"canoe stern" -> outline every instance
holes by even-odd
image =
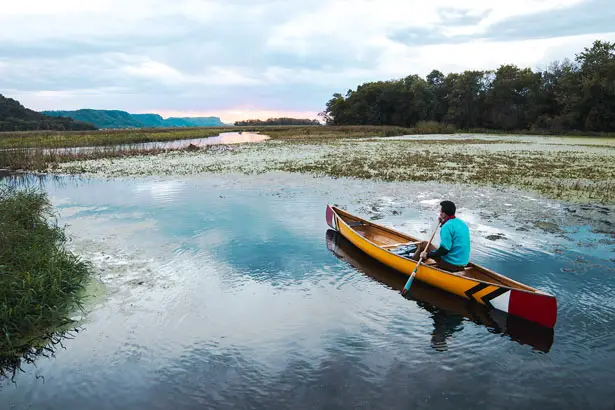
[[[557,319],[557,301],[555,297],[546,294],[525,292],[516,290],[512,290],[510,294],[510,299],[508,309],[508,313],[536,322],[544,326],[552,328],[555,324]]]

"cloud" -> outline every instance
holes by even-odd
[[[571,36],[610,32],[614,30],[613,21],[615,21],[615,9],[612,0],[588,0],[569,8],[545,11],[528,16],[511,18],[491,27],[486,33],[486,37],[499,40],[514,39],[534,39],[539,38],[543,39],[564,36]]]
[[[211,0],[135,0],[128,2],[117,0],[23,0],[4,4],[0,21],[0,89],[32,109],[66,109],[91,108],[122,109],[133,112],[217,112],[262,115],[311,112],[314,119],[334,92],[343,92],[364,82],[397,78],[411,74],[424,75],[436,68],[444,72],[493,68],[506,62],[535,68],[556,59],[571,58],[595,39],[615,40],[612,26],[615,10],[608,0],[517,0],[513,2],[434,0],[427,2],[416,0],[331,0],[284,1],[244,0],[215,1]]]
[[[413,67],[413,72],[418,73],[424,76],[434,68],[446,73],[468,70],[481,70],[496,69],[499,65],[512,63],[522,67],[528,67],[534,69],[545,69],[549,62],[566,58],[574,58],[574,54],[589,46],[596,39],[615,41],[615,33],[608,33],[579,36],[524,40],[506,41],[497,41],[477,39],[455,44],[440,43],[428,46],[411,47],[397,43],[391,44],[388,52],[383,55],[380,60],[379,72],[383,73],[385,77],[400,77],[408,74],[406,67]]]

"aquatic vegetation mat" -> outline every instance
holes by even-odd
[[[431,137],[419,136],[407,139],[385,138],[335,138],[325,137],[316,139],[279,136],[263,143],[211,147],[193,152],[169,152],[156,155],[140,155],[131,157],[69,162],[58,164],[58,172],[94,174],[109,176],[164,175],[182,175],[206,172],[241,172],[250,174],[272,171],[297,172],[336,177],[346,177],[387,181],[431,181],[472,185],[508,186],[530,190],[557,199],[608,204],[615,202],[615,139],[607,139],[513,136],[496,136],[479,138],[437,135]]]

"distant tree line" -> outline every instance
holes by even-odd
[[[253,119],[235,122],[235,126],[255,126],[278,125],[321,125],[319,121],[315,119],[305,119],[289,118],[284,117],[280,118],[270,118],[264,121],[263,120]]]
[[[414,74],[398,80],[363,83],[354,91],[349,89],[345,96],[337,92],[327,103],[325,110],[319,114],[328,125],[392,125],[410,127],[421,121],[435,121],[453,125],[459,129],[540,130],[615,131],[615,43],[595,41],[591,47],[576,55],[574,61],[553,62],[543,71],[533,71],[529,68],[520,68],[514,65],[502,65],[497,70],[483,71],[474,70],[446,75],[435,69],[424,79]]]
[[[61,131],[70,130],[93,130],[98,129],[93,124],[72,120],[74,119],[61,117],[56,118],[50,117],[24,107],[17,101],[11,98],[7,98],[0,94],[0,131],[16,131],[39,130],[57,130]]]

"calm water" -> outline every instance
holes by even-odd
[[[470,193],[436,185],[391,184],[289,176],[283,173],[257,176],[212,176],[107,180],[45,179],[44,184],[73,238],[71,248],[94,263],[97,273],[80,332],[57,348],[54,357],[40,357],[0,387],[0,409],[181,409],[364,408],[374,409],[413,408],[595,408],[612,409],[615,402],[615,335],[615,238],[612,209],[566,205],[501,191]],[[554,332],[474,305],[415,281],[409,300],[399,296],[405,278],[372,261],[326,227],[324,210],[328,201],[384,224],[426,237],[433,223],[434,205],[445,196],[462,203],[459,216],[467,220],[473,232],[473,260],[522,282],[556,294],[560,314]]]

